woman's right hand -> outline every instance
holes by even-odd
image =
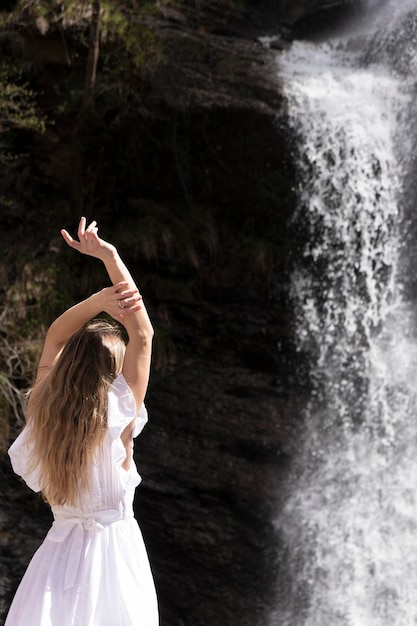
[[[61,235],[69,246],[81,253],[87,255],[103,260],[110,254],[114,254],[116,250],[115,246],[105,241],[98,236],[98,231],[97,222],[93,221],[86,227],[86,217],[81,217],[77,232],[79,241],[75,240],[66,229],[61,229]]]
[[[139,293],[138,289],[130,287],[128,281],[121,281],[121,282],[101,290],[97,295],[101,298],[102,304],[102,310],[118,321],[122,323],[124,322],[125,317],[138,311],[142,308],[141,303],[142,297]]]

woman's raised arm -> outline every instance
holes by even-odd
[[[138,411],[143,401],[148,385],[151,357],[153,330],[146,308],[142,300],[135,283],[128,269],[122,260],[115,246],[99,238],[96,222],[92,222],[87,228],[84,216],[80,221],[78,229],[78,241],[72,238],[66,230],[62,230],[61,233],[68,245],[81,253],[98,258],[103,262],[114,287],[124,284],[124,288],[117,290],[117,299],[118,315],[114,317],[123,323],[127,331],[129,338],[123,365],[123,374],[134,395]]]

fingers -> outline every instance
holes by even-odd
[[[94,220],[86,227],[87,222],[85,217],[81,217],[80,220],[77,233],[80,241],[84,238],[84,239],[88,238],[89,234],[97,234],[98,231],[97,222]]]
[[[135,299],[142,298],[136,286],[134,287],[128,286],[131,284],[127,281],[122,281],[113,286],[114,293],[118,295],[118,300],[125,300],[133,297]]]
[[[93,240],[97,241],[98,239],[98,232],[97,221],[92,221],[86,230],[84,236],[86,240],[95,241]]]
[[[78,238],[81,240],[82,237],[84,237],[85,231],[86,222],[86,218],[85,217],[81,217],[80,220],[77,233],[78,234]]]
[[[65,241],[70,247],[74,247],[75,249],[78,245],[79,247],[79,243],[75,241],[69,233],[64,229],[63,228],[60,232]]]
[[[116,293],[120,292],[129,285],[128,281],[121,281],[113,285],[114,291]]]
[[[122,309],[129,309],[129,310],[138,306],[141,308],[140,301],[142,300],[142,296],[138,293],[134,294],[132,295],[134,296],[128,297],[118,298],[117,301],[117,305]],[[140,309],[135,309],[138,310]]]
[[[91,232],[96,231],[98,230],[97,225],[97,223],[94,219],[90,224],[86,230],[86,232]]]
[[[77,234],[79,241],[85,240],[86,237],[90,234],[96,235],[98,231],[97,223],[94,219],[86,228],[86,217],[81,217],[78,227]],[[62,229],[60,232],[67,244],[73,247],[76,247],[78,243],[77,241],[73,239],[66,229]]]
[[[127,281],[121,281],[118,283],[102,290],[103,298],[103,310],[115,319],[123,324],[126,317],[139,311],[142,307],[142,297],[137,288]]]
[[[136,304],[128,306],[128,307],[125,306],[123,310],[123,315],[126,316],[130,315],[137,312],[142,309],[142,306],[141,306],[138,301]]]
[[[71,245],[73,241],[73,239],[69,233],[65,229],[61,229],[60,233],[68,245]]]
[[[138,310],[142,308],[140,303],[142,299],[142,296],[138,295],[138,296],[132,298],[128,298],[118,302],[122,302],[124,308],[131,310],[132,309]]]
[[[131,286],[129,289],[129,282],[123,281],[114,286],[114,293],[116,297],[117,306],[121,309],[125,309],[125,313],[132,313],[140,310],[141,306],[140,301],[143,299],[136,287],[132,288]]]
[[[137,289],[125,289],[127,290],[120,291],[116,291],[117,297],[120,300],[132,299],[132,298],[136,299],[141,298],[141,297]]]

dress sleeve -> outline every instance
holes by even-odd
[[[39,481],[39,476],[37,468],[29,472],[29,460],[31,452],[28,441],[28,437],[30,430],[30,422],[29,422],[11,446],[8,451],[12,466],[15,473],[23,478],[29,488],[36,492],[42,491]]]
[[[126,426],[135,418],[136,412],[136,404],[133,394],[122,373],[114,380],[110,388],[108,398],[108,416],[107,416],[109,432],[113,440],[113,459],[117,465],[121,465],[126,457],[126,451],[120,439],[122,433]],[[137,437],[143,429],[148,420],[148,416],[146,408],[143,403],[136,418],[136,420],[133,431],[133,437]]]

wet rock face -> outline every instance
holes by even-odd
[[[282,103],[275,62],[275,52],[264,49],[258,40],[239,39],[211,33],[200,33],[184,27],[180,32],[170,29],[163,30],[171,62],[158,70],[152,78],[152,98],[158,97],[170,107],[183,110],[210,109],[245,109],[264,114],[275,116]]]
[[[136,457],[143,479],[134,505],[149,551],[159,595],[162,626],[266,626],[276,587],[276,538],[273,521],[290,456],[289,428],[299,418],[305,392],[298,378],[296,358],[291,343],[291,312],[287,300],[290,263],[298,242],[286,227],[293,208],[293,174],[290,167],[291,139],[282,124],[286,114],[275,66],[276,51],[265,50],[256,38],[275,29],[282,33],[282,47],[288,44],[292,29],[314,15],[351,5],[346,2],[280,2],[250,0],[239,12],[228,1],[202,0],[161,24],[168,47],[168,61],[151,77],[143,101],[151,115],[141,120],[140,113],[117,128],[120,135],[101,148],[112,178],[117,179],[127,197],[137,184],[130,174],[128,183],[110,155],[127,146],[131,138],[139,146],[141,183],[145,194],[159,206],[178,197],[191,216],[195,203],[210,207],[223,246],[212,258],[208,253],[192,276],[172,258],[143,282],[155,327],[169,334],[174,350],[161,360],[157,352],[147,400],[151,421],[137,442]],[[46,533],[51,520],[48,509],[12,475],[6,459],[1,466],[2,499],[9,501],[0,518],[0,537],[2,542],[0,620],[3,616],[31,555]],[[54,164],[65,163],[64,142],[41,146],[50,159],[37,165],[50,184],[60,185],[65,176]],[[240,266],[243,247],[263,244],[252,255],[253,267]],[[121,202],[123,213],[120,217],[139,231],[140,224]],[[102,176],[102,188],[107,188],[109,176]],[[183,297],[185,284],[196,283]],[[143,267],[131,267],[139,276]],[[178,153],[173,159],[173,139]],[[176,283],[170,292],[169,281]]]
[[[366,1],[362,0],[246,0],[242,3],[231,0],[201,0],[197,3],[193,0],[187,0],[175,14],[170,13],[170,23],[180,30],[191,28],[196,32],[237,38],[241,40],[252,41],[261,35],[276,35],[281,34],[284,40],[290,40],[295,37],[312,37],[329,36],[334,28],[343,27],[348,21],[366,10]]]
[[[272,524],[272,505],[279,487],[281,465],[285,465],[285,455],[281,448],[279,419],[287,407],[272,385],[267,389],[263,377],[232,364],[203,363],[191,360],[182,369],[182,379],[155,382],[148,404],[156,421],[141,442],[139,458],[144,478],[143,490],[138,493],[136,502],[137,514],[148,542],[161,600],[162,624],[244,624],[265,624],[275,587],[274,571],[275,560]],[[167,411],[167,399],[171,408]]]
[[[269,22],[272,26],[270,19],[274,18],[279,23],[293,23],[304,17],[325,11],[340,9],[349,10],[353,7],[358,7],[362,4],[361,0],[247,0],[243,3],[238,3],[228,0],[201,0],[197,3],[192,1],[186,2],[187,7],[191,7],[195,10],[201,9],[206,16],[218,19],[218,24],[236,21],[243,23],[246,17],[247,24],[251,23],[255,26]]]
[[[281,335],[287,323],[279,313],[280,304],[272,299],[259,297],[251,299],[232,292],[224,292],[218,300],[208,296],[209,307],[203,317],[203,325],[206,329],[204,350],[200,351],[198,328],[191,321],[188,333],[195,341],[182,345],[177,366],[171,374],[155,374],[152,378],[147,402],[151,421],[138,443],[137,460],[144,480],[136,499],[136,511],[147,539],[161,600],[162,624],[261,626],[268,623],[268,616],[276,591],[276,540],[273,522],[289,460],[289,427],[301,410],[292,374],[291,347]],[[272,350],[278,336],[283,342],[281,350]],[[175,305],[172,314],[180,317]]]

